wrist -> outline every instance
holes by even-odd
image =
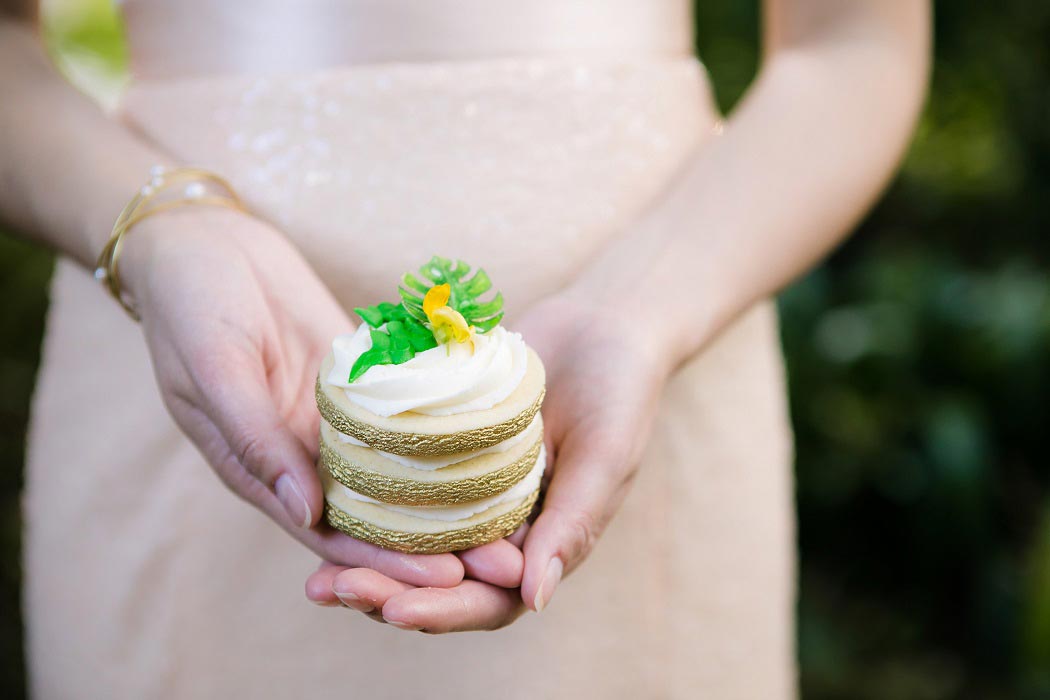
[[[118,271],[122,289],[135,305],[149,305],[150,281],[156,279],[157,266],[167,261],[184,258],[184,251],[211,251],[230,246],[237,240],[237,232],[244,229],[246,220],[255,221],[248,213],[221,207],[200,206],[173,209],[148,217],[137,223],[129,230],[123,242]],[[204,256],[195,254],[201,264],[205,263]],[[223,255],[229,256],[230,251],[224,251]]]
[[[678,362],[677,338],[658,310],[648,309],[634,300],[616,296],[608,291],[593,290],[583,285],[574,284],[543,301],[541,314],[560,327],[562,337],[575,338],[589,345],[607,347],[612,351],[626,354],[658,376],[666,376]]]
[[[106,172],[104,190],[94,194],[90,201],[77,214],[79,222],[79,241],[78,246],[84,253],[84,263],[89,269],[95,266],[100,251],[105,247],[111,236],[118,215],[128,203],[129,198],[142,189],[144,177],[159,163],[162,167],[169,167],[169,162],[146,155],[141,155],[114,166],[111,172]]]
[[[126,238],[134,226],[148,219],[155,219],[145,227],[149,230],[156,230],[155,216],[188,206],[197,209],[204,205],[224,208],[244,212],[245,208],[238,195],[224,178],[208,170],[190,167],[170,169],[157,165],[150,168],[150,179],[125,206],[114,224],[110,237],[100,253],[96,265],[95,276],[133,319],[139,321],[141,317],[134,299],[128,292],[129,286],[120,278],[119,261],[124,250]],[[149,262],[157,257],[152,254],[144,257],[140,255],[132,260],[131,288],[139,291],[138,298],[144,298],[142,293],[149,277],[143,272],[153,270]],[[141,248],[151,250],[155,247],[144,244]]]
[[[659,348],[658,359],[672,369],[693,356],[715,336],[726,321],[732,308],[734,285],[729,283],[730,271],[718,268],[705,259],[695,263],[659,232],[675,229],[664,225],[653,225],[634,247],[623,246],[586,270],[558,295],[568,303],[597,307],[615,314],[613,322],[624,328],[631,328],[631,335],[642,338]]]

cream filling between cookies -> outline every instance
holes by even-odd
[[[534,439],[536,434],[536,427],[539,420],[538,414],[523,431],[507,439],[489,447],[472,451],[430,456],[399,455],[378,450],[373,450],[378,454],[390,460],[407,467],[425,471],[433,471],[466,461],[484,454],[503,453],[508,451],[525,440],[530,438]],[[364,447],[369,446],[365,443],[352,436],[336,432],[336,439],[343,443]]]
[[[351,368],[359,356],[372,346],[368,326],[363,324],[354,333],[336,337],[333,341],[334,366],[325,381],[343,389],[349,401],[377,415],[387,417],[407,411],[433,416],[444,416],[492,408],[510,395],[524,379],[527,366],[527,350],[521,335],[498,326],[485,334],[477,334],[473,353],[468,343],[452,343],[427,350],[400,364],[372,366],[353,382],[348,382]]]
[[[380,507],[397,513],[428,520],[455,521],[464,520],[505,502],[523,499],[538,488],[546,465],[546,456],[545,447],[541,446],[535,465],[519,482],[506,491],[496,495],[475,501],[451,506],[409,506],[390,504],[382,502],[354,491],[341,484],[337,484],[348,498],[359,501],[374,504]]]

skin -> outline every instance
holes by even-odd
[[[407,556],[353,540],[318,524],[323,500],[313,467],[317,424],[312,395],[313,374],[332,337],[353,325],[294,247],[273,227],[248,215],[217,209],[179,210],[145,220],[128,239],[121,268],[126,290],[143,316],[143,336],[153,359],[158,386],[171,414],[227,485],[325,560],[305,583],[311,601],[355,610],[406,629],[432,633],[499,628],[549,603],[560,580],[585,561],[631,486],[666,379],[754,302],[775,292],[810,267],[847,234],[888,181],[904,149],[922,103],[929,61],[929,3],[918,0],[767,0],[764,5],[764,57],[758,77],[720,136],[700,147],[676,180],[644,216],[607,247],[568,287],[509,322],[541,353],[549,377],[544,413],[550,459],[542,509],[512,537],[454,555]],[[170,159],[104,115],[53,71],[33,31],[31,3],[6,1],[0,27],[0,94],[8,96],[0,117],[0,193],[0,217],[11,227],[92,268],[118,210],[141,185],[150,166]]]

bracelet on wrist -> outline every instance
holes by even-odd
[[[98,258],[94,276],[134,320],[139,321],[140,316],[132,301],[122,289],[118,269],[118,263],[125,238],[133,226],[147,217],[180,207],[194,205],[219,206],[242,211],[247,211],[241,199],[226,179],[210,171],[198,168],[184,167],[168,169],[161,166],[154,166],[150,171],[150,179],[128,203],[117,218],[109,238]]]

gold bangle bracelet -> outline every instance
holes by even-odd
[[[131,227],[148,217],[183,206],[194,205],[218,206],[246,212],[244,204],[228,181],[215,173],[203,169],[187,167],[170,169],[156,166],[150,170],[151,179],[126,205],[115,222],[109,238],[98,258],[94,276],[135,321],[141,320],[138,311],[122,291],[118,269],[118,262],[125,238]],[[174,186],[183,185],[182,191],[172,196]],[[219,189],[217,193],[208,191],[209,186]]]

